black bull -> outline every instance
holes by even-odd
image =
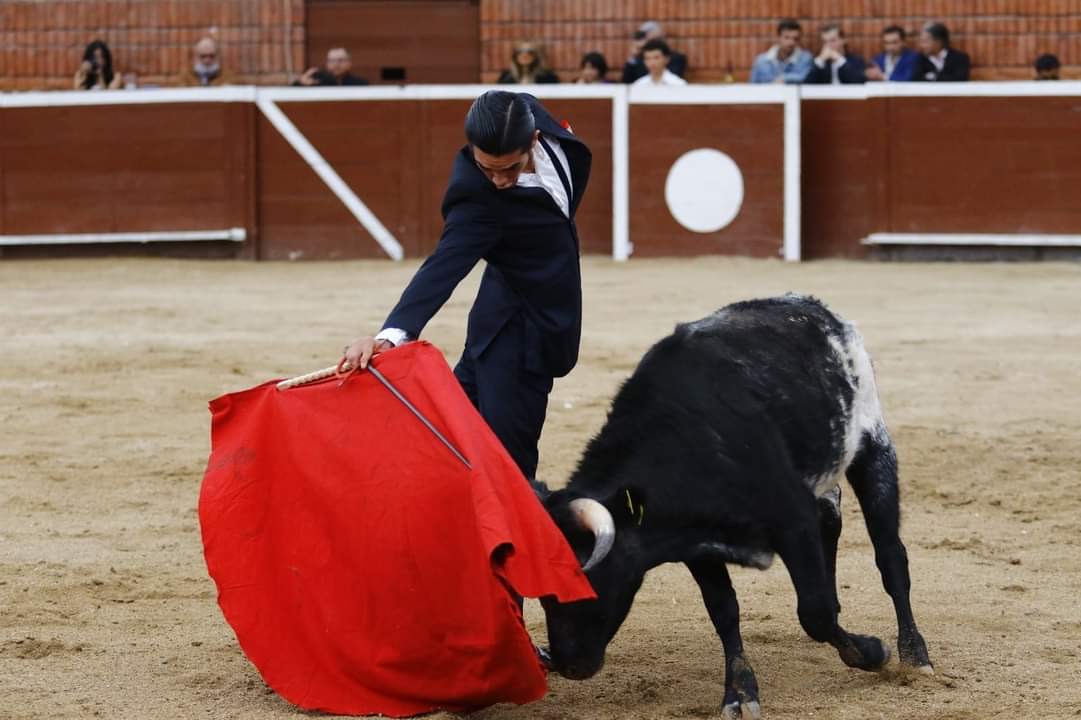
[[[590,677],[602,667],[606,648],[627,615],[647,571],[665,562],[684,562],[697,583],[725,653],[724,715],[759,714],[757,681],[744,653],[739,627],[739,607],[725,563],[765,568],[780,555],[797,592],[799,621],[811,639],[832,644],[845,664],[865,670],[878,670],[890,659],[889,647],[877,638],[848,632],[839,625],[835,573],[837,542],[841,527],[839,475],[846,475],[863,511],[884,586],[896,609],[900,661],[930,672],[932,663],[912,615],[907,554],[899,536],[897,457],[882,418],[870,360],[856,331],[813,298],[787,296],[731,305],[702,320],[680,326],[648,352],[615,397],[604,428],[589,443],[567,487],[544,498],[545,506],[582,560],[599,599],[567,604],[545,600],[552,669],[573,680]]]

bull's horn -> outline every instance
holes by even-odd
[[[601,562],[611,550],[615,537],[615,530],[613,518],[604,505],[595,500],[587,498],[580,498],[570,502],[569,506],[580,528],[591,531],[595,538],[594,546],[591,556],[583,566],[583,571],[588,571]]]

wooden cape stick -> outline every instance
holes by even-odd
[[[369,364],[367,370],[413,414],[445,446],[471,471],[471,464],[465,457],[410,401],[373,366]],[[336,365],[279,382],[276,387],[280,391],[286,390],[338,375],[344,372],[351,373],[355,369],[347,364]]]

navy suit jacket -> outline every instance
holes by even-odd
[[[558,378],[568,373],[577,362],[581,332],[582,299],[578,236],[573,218],[587,186],[592,154],[583,142],[559,125],[535,98],[527,95],[541,136],[556,137],[568,159],[572,189],[569,220],[544,189],[516,187],[499,191],[475,164],[469,144],[456,155],[442,206],[445,227],[434,253],[421,265],[383,326],[403,329],[414,339],[480,259],[488,261],[468,322],[466,351],[477,359],[511,319],[521,312],[525,321],[525,367],[534,373]]]
[[[865,63],[862,57],[853,53],[846,53],[845,62],[838,71],[839,82],[843,84],[865,83]],[[832,84],[832,63],[828,62],[821,69],[817,64],[813,64],[804,82],[811,84]]]
[[[970,76],[970,69],[971,65],[969,56],[965,53],[950,48],[947,53],[943,68],[940,72],[927,56],[921,53],[916,63],[912,78],[915,81],[930,81],[949,82],[968,81]]]
[[[905,48],[893,69],[889,77],[885,78],[889,81],[908,81],[913,79],[913,75],[919,54],[912,50]],[[873,60],[880,70],[885,71],[885,53],[883,52],[875,56]]]

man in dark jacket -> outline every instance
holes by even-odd
[[[923,29],[919,41],[921,54],[917,61],[912,80],[918,81],[958,82],[970,80],[970,60],[968,55],[950,47],[950,33],[943,23],[928,23]]]
[[[325,68],[311,67],[293,84],[297,86],[360,86],[369,84],[367,79],[351,74],[351,55],[345,47],[338,47],[328,50]]]
[[[534,481],[538,458],[537,446],[554,378],[566,375],[577,362],[581,329],[581,284],[578,237],[574,217],[590,176],[591,152],[577,137],[554,120],[538,100],[529,94],[492,90],[479,97],[468,112],[465,127],[468,144],[457,154],[443,203],[444,231],[435,251],[420,267],[377,335],[358,339],[344,351],[346,362],[364,368],[373,354],[419,337],[422,329],[481,258],[488,262],[469,318],[464,352],[454,371],[465,391],[528,479]]]
[[[838,24],[831,24],[824,27],[821,32],[822,48],[805,80],[806,83],[819,84],[853,84],[865,82],[865,63],[862,57],[847,50],[844,32]]]

